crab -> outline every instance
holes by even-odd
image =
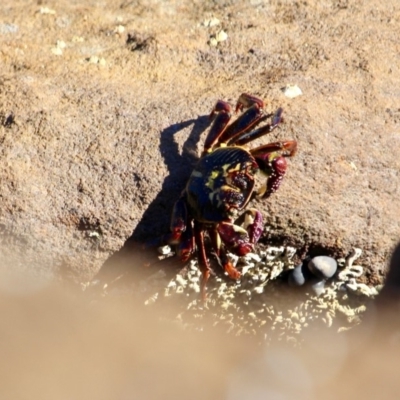
[[[205,141],[203,152],[189,179],[183,192],[174,205],[169,233],[157,239],[157,245],[176,245],[176,252],[183,262],[187,262],[197,251],[199,266],[202,275],[200,289],[202,299],[206,300],[206,284],[209,279],[211,269],[205,246],[205,236],[208,235],[211,245],[220,264],[229,277],[236,280],[240,278],[241,274],[229,259],[228,251],[242,257],[252,251],[262,234],[264,226],[262,214],[254,208],[246,209],[249,202],[255,198],[267,198],[278,189],[287,169],[286,157],[294,156],[298,143],[294,140],[274,142],[251,149],[243,147],[248,143],[274,130],[282,120],[283,109],[279,107],[273,115],[269,115],[264,112],[264,102],[255,96],[243,93],[237,101],[235,112],[242,112],[238,118],[230,123],[232,111],[229,103],[219,99],[211,112],[210,117],[213,121]],[[267,179],[259,190],[255,190],[255,177],[260,171]],[[271,122],[257,129],[252,129],[271,116]]]

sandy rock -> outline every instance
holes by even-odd
[[[8,26],[19,26],[11,33],[0,30],[2,44],[0,56],[0,178],[1,186],[0,227],[1,247],[0,263],[6,266],[12,254],[21,269],[41,271],[50,275],[64,271],[78,281],[93,276],[99,268],[120,259],[119,249],[131,246],[128,238],[143,241],[168,231],[170,213],[202,148],[210,110],[219,97],[234,103],[243,91],[265,98],[268,113],[283,106],[285,123],[269,137],[257,140],[254,145],[287,138],[298,140],[298,155],[289,161],[288,173],[279,191],[266,201],[252,204],[262,211],[269,229],[267,241],[291,244],[304,250],[309,246],[327,249],[334,254],[346,254],[354,245],[363,249],[363,256],[370,266],[369,281],[376,284],[382,280],[388,255],[400,235],[399,181],[400,115],[398,104],[400,74],[397,43],[400,32],[400,6],[395,0],[384,3],[373,0],[362,6],[338,2],[217,2],[209,6],[187,2],[124,2],[119,6],[110,0],[78,7],[65,0],[57,2],[56,14],[39,12],[38,6],[21,0],[4,0],[0,18]],[[229,39],[212,48],[207,43],[212,31],[201,23],[209,17],[211,11],[221,23],[216,29],[229,32]],[[291,100],[280,89],[294,82],[302,89],[303,95]],[[67,48],[61,57],[55,57],[50,50],[62,36]],[[127,251],[130,265],[137,265],[138,253]],[[126,29],[116,36],[115,27],[121,23]],[[107,62],[94,64],[86,61],[93,57]]]

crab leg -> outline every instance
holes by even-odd
[[[176,202],[173,209],[170,228],[170,233],[163,235],[160,237],[150,241],[146,243],[146,247],[160,246],[167,245],[173,245],[179,243],[182,234],[187,228],[187,214],[186,201],[184,196],[182,195]]]
[[[264,103],[262,100],[255,96],[246,93],[242,93],[239,98],[236,105],[235,112],[242,111],[246,108],[247,110],[223,132],[219,139],[219,143],[224,143],[233,142],[236,137],[248,131],[255,126],[267,118],[267,116],[263,113]]]
[[[210,119],[214,118],[213,124],[210,129],[205,141],[203,155],[207,152],[217,143],[220,136],[225,129],[231,117],[231,107],[226,101],[219,100],[215,106],[212,110],[210,115]]]
[[[265,135],[273,131],[282,121],[282,117],[283,109],[279,107],[273,116],[271,123],[253,131],[249,132],[245,132],[229,140],[227,144],[230,145],[232,144],[237,145],[243,145]]]
[[[187,262],[191,257],[194,253],[195,249],[195,241],[193,229],[191,220],[187,223],[186,230],[182,233],[179,244],[177,246],[177,254],[183,262]]]
[[[242,114],[230,125],[226,128],[219,138],[220,143],[225,143],[234,141],[236,137],[237,137],[247,132],[255,126],[266,119],[268,116],[263,113],[262,109],[260,109],[258,104],[254,104],[249,108]]]
[[[289,157],[295,156],[297,149],[297,142],[294,140],[286,140],[288,141],[275,142],[260,146],[256,148],[250,150],[250,153],[255,157],[266,155],[275,152],[283,152],[282,155]]]
[[[207,300],[206,299],[206,285],[208,280],[210,276],[210,265],[206,253],[204,241],[204,230],[201,224],[195,222],[194,230],[195,240],[197,248],[199,261],[199,266],[202,276],[200,287],[201,295],[203,301]]]

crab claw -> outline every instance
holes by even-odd
[[[289,140],[287,141],[271,143],[257,148],[250,151],[255,158],[260,169],[267,177],[267,183],[258,191],[257,195],[264,198],[268,197],[278,189],[285,174],[287,169],[287,164],[286,157],[290,157],[294,156],[297,150],[297,142],[294,140]],[[275,114],[274,118],[281,118],[279,109]]]
[[[231,251],[240,256],[243,256],[253,250],[255,244],[259,239],[263,230],[263,222],[262,215],[258,210],[253,209],[246,211],[244,226],[245,225],[246,229],[238,225],[227,222],[223,222],[219,224],[217,230],[223,242]]]
[[[231,112],[231,108],[230,104],[222,100],[218,100],[214,107],[213,108],[209,116],[210,119],[212,119],[216,114],[221,113],[228,114],[229,116]]]
[[[272,160],[271,162],[272,174],[268,177],[266,185],[266,191],[263,196],[264,198],[268,198],[271,194],[277,191],[282,181],[287,169],[287,161],[283,156],[279,156]]]
[[[252,208],[247,210],[244,214],[244,221],[243,226],[247,231],[249,235],[250,242],[254,244],[257,243],[261,236],[264,229],[262,213],[255,209],[256,208]]]
[[[232,223],[227,222],[223,222],[219,224],[217,229],[221,239],[229,249],[239,256],[244,256],[254,248],[251,242],[247,231],[243,228],[239,226]]]
[[[242,93],[239,98],[237,103],[236,106],[235,112],[241,111],[245,108],[248,108],[255,104],[257,104],[258,108],[260,109],[264,108],[264,101],[255,96],[246,93]]]

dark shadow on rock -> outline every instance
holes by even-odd
[[[385,280],[385,284],[376,299],[375,303],[377,316],[379,319],[378,323],[381,325],[388,326],[392,329],[400,329],[400,251],[400,242],[394,250],[391,257],[388,273]]]
[[[120,250],[111,255],[104,263],[94,279],[102,283],[108,283],[120,277],[124,279],[118,279],[119,284],[131,282],[136,276],[146,277],[161,268],[156,249],[143,249],[143,243],[147,240],[154,238],[168,232],[173,205],[184,188],[192,170],[198,159],[196,152],[197,144],[201,135],[208,127],[209,121],[207,115],[172,125],[161,132],[160,137],[160,151],[170,174],[165,179],[161,190],[149,206],[131,235],[126,241]],[[190,125],[194,125],[183,147],[182,154],[179,154],[179,147],[173,136]],[[173,257],[167,260],[162,261],[162,269],[171,272],[171,278],[181,263]]]

